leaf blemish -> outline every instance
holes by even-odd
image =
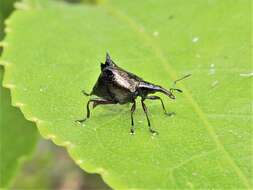
[[[199,41],[199,37],[193,37],[192,40],[193,43],[197,43]]]
[[[195,172],[192,173],[193,176],[197,176],[197,173]]]
[[[158,31],[154,31],[153,34],[154,37],[158,37],[159,36],[159,32]]]
[[[174,19],[174,15],[170,15],[169,17],[169,21],[170,20]]]
[[[249,73],[241,73],[240,76],[245,77],[249,77],[253,76],[253,72]]]
[[[209,71],[209,75],[211,75],[215,74],[215,66],[216,65],[212,64],[211,63]]]
[[[215,87],[218,83],[218,81],[216,80],[212,83],[212,87]]]

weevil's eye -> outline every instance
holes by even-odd
[[[114,77],[113,76],[113,72],[111,70],[107,69],[106,69],[104,70],[103,71],[103,75],[108,78]]]
[[[106,66],[106,65],[102,63],[101,64],[101,72]]]

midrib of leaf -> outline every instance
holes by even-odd
[[[163,66],[166,71],[173,80],[177,79],[178,78],[176,72],[169,63],[164,56],[164,54],[162,50],[159,46],[150,36],[146,31],[144,26],[138,23],[132,18],[122,11],[119,7],[115,8],[112,6],[107,4],[100,6],[103,8],[108,12],[112,13],[115,17],[117,17],[121,20],[126,23],[129,28],[139,35],[144,42],[150,45],[154,48],[153,49],[155,56],[160,59]],[[227,151],[222,143],[219,139],[215,131],[210,123],[199,105],[194,99],[191,95],[190,93],[184,85],[180,85],[184,88],[184,93],[186,98],[195,112],[203,123],[210,136],[213,140],[217,147],[225,156],[225,157],[234,170],[238,176],[243,182],[244,184],[247,188],[251,188],[251,187],[248,180],[245,176],[244,174],[234,161],[233,159]],[[143,28],[144,30],[140,32],[139,28]],[[180,163],[179,166],[181,165]]]

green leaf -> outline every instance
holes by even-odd
[[[0,127],[1,132],[0,141],[0,148],[1,152],[0,161],[1,165],[0,166],[1,171],[0,174],[0,187],[6,187],[10,182],[13,177],[17,171],[21,162],[29,155],[30,155],[37,141],[38,133],[36,128],[34,124],[24,119],[24,117],[18,108],[11,106],[9,90],[0,86],[0,96],[1,100],[0,109],[0,114],[1,112],[0,119],[1,124]],[[0,81],[2,81],[3,69],[1,65],[0,70]]]
[[[0,188],[8,186],[13,178],[17,172],[20,165],[24,158],[32,152],[34,146],[37,141],[37,130],[33,124],[25,119],[20,110],[12,106],[11,107],[11,102],[10,93],[8,89],[2,87],[3,69],[2,65],[0,67],[0,123],[1,123],[0,128],[1,132],[0,141],[0,148],[1,152],[0,159],[1,166],[0,169]],[[13,10],[13,3],[17,0],[0,0],[0,40],[2,40],[4,36],[4,21],[9,15]],[[1,53],[1,46],[0,48],[0,55]]]
[[[252,188],[252,108],[251,15],[249,0],[239,1],[198,0],[190,1],[175,0],[167,1],[120,1],[112,0],[98,6],[70,5],[52,2],[35,0],[30,4],[26,4],[26,9],[15,12],[8,25],[10,31],[5,42],[8,46],[3,56],[6,73],[3,84],[12,90],[12,102],[22,104],[21,109],[27,119],[35,121],[42,135],[53,140],[56,144],[66,146],[72,158],[86,171],[100,173],[108,184],[114,188],[149,189],[159,188],[163,189],[208,188],[225,189]],[[177,100],[173,101],[163,96],[167,109],[178,114],[173,117],[168,117],[163,114],[160,102],[146,101],[152,125],[159,132],[159,136],[153,136],[149,133],[145,117],[139,104],[135,113],[136,135],[130,135],[130,105],[117,105],[97,107],[83,127],[74,122],[85,114],[85,105],[88,99],[79,92],[83,89],[87,91],[91,90],[100,72],[100,62],[104,61],[105,51],[109,51],[114,61],[122,67],[139,75],[145,79],[169,88],[172,81],[190,72],[193,77],[180,83],[178,87],[183,89],[184,94],[176,94]]]

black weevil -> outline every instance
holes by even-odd
[[[107,52],[105,64],[101,63],[101,73],[91,93],[87,93],[84,91],[82,91],[84,95],[89,96],[94,95],[99,98],[91,98],[87,103],[87,114],[86,118],[76,121],[82,123],[90,117],[90,111],[89,106],[92,101],[93,103],[93,108],[99,105],[106,104],[120,104],[133,103],[131,109],[131,134],[134,134],[134,125],[133,114],[136,108],[136,103],[135,99],[139,96],[141,97],[141,104],[146,116],[150,132],[154,134],[159,134],[151,126],[147,111],[147,108],[144,102],[146,99],[155,100],[160,100],[163,109],[166,115],[172,116],[175,112],[168,113],[165,108],[163,101],[160,97],[154,95],[150,96],[148,95],[156,92],[160,92],[166,95],[172,99],[176,99],[172,92],[175,91],[182,93],[182,90],[175,88],[171,88],[168,90],[158,85],[156,85],[146,81],[132,73],[126,71],[115,64]],[[175,81],[174,80],[174,85],[180,80],[190,76],[190,74],[185,76]]]

